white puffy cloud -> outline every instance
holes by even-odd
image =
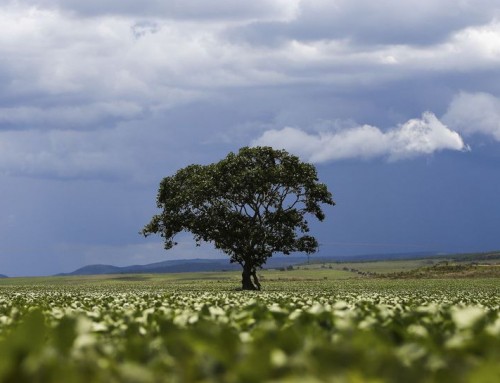
[[[421,155],[428,155],[440,150],[467,150],[467,147],[458,133],[451,130],[437,119],[433,113],[425,112],[420,119],[413,119],[395,128],[385,132],[374,126],[365,125],[338,131],[324,131],[317,133],[309,133],[296,128],[288,127],[278,130],[269,130],[265,132],[251,144],[255,146],[271,146],[277,148],[283,148],[299,155],[309,161],[316,163],[355,158],[361,158],[388,157],[391,161]]]
[[[0,54],[3,58],[0,68],[0,73],[5,73],[6,80],[0,94],[20,97],[30,95],[36,100],[35,96],[42,93],[48,98],[47,102],[93,102],[114,100],[135,101],[150,105],[175,105],[180,101],[196,99],[200,92],[194,89],[181,89],[178,85],[185,85],[184,75],[191,72],[195,75],[200,68],[199,60],[211,59],[207,50],[213,42],[214,26],[198,29],[192,24],[184,23],[155,25],[157,29],[137,30],[139,23],[134,19],[106,17],[85,19],[72,17],[53,10],[17,8],[0,12],[0,24],[5,32],[0,35]],[[78,95],[65,100],[65,95]]]
[[[478,133],[493,137],[495,140],[500,141],[500,99],[490,94],[484,93],[472,93],[462,92],[454,97],[443,119],[449,126],[465,135],[470,135]]]

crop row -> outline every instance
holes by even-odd
[[[494,381],[500,372],[497,362],[500,358],[500,298],[495,287],[482,288],[476,283],[471,288],[429,289],[401,288],[397,291],[381,288],[374,291],[364,288],[306,291],[272,291],[256,293],[229,291],[176,291],[171,289],[109,286],[75,288],[60,286],[0,288],[0,381],[25,382],[67,382],[196,382],[316,381],[381,382]]]

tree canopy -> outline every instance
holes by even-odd
[[[243,268],[242,289],[260,289],[260,284],[255,271],[264,265],[267,259],[277,252],[288,254],[295,252],[314,253],[318,247],[317,239],[309,235],[309,224],[306,218],[307,213],[322,221],[326,218],[321,208],[322,204],[335,205],[325,184],[319,182],[315,167],[282,150],[276,150],[270,147],[243,147],[236,154],[231,152],[221,161],[207,165],[191,165],[179,170],[172,176],[166,177],[161,181],[157,198],[157,207],[162,210],[142,230],[142,235],[159,234],[164,238],[166,250],[176,245],[175,236],[182,231],[191,232],[198,246],[202,241],[209,242],[229,256],[231,263],[239,263]]]

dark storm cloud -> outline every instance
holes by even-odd
[[[500,6],[496,0],[483,0],[472,2],[458,2],[454,0],[392,1],[393,0],[375,1],[354,0],[328,1],[305,0],[300,2],[295,19],[284,21],[259,21],[232,29],[227,33],[228,37],[242,40],[254,44],[278,44],[291,39],[302,40],[346,39],[355,44],[363,46],[377,44],[403,44],[426,45],[438,43],[446,39],[453,32],[469,26],[485,24],[498,17],[500,13]]]
[[[156,0],[146,0],[142,1],[130,0],[88,0],[84,1],[74,0],[27,0],[22,3],[43,8],[59,9],[81,15],[86,16],[119,15],[124,16],[170,18],[176,19],[219,20],[223,19],[236,20],[241,19],[283,16],[289,6],[295,2],[286,0],[260,0],[241,2],[229,0],[208,1],[202,0],[170,0],[166,1]]]

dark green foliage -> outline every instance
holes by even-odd
[[[144,227],[142,234],[146,236],[158,232],[165,240],[165,248],[170,250],[176,243],[174,238],[180,231],[192,232],[197,245],[203,241],[213,243],[216,248],[229,255],[231,263],[239,263],[243,269],[243,289],[256,289],[260,287],[256,272],[273,253],[280,252],[287,254],[294,252],[314,253],[318,247],[317,240],[308,234],[309,228],[306,215],[312,215],[321,221],[325,218],[321,204],[335,205],[325,184],[319,183],[315,168],[283,150],[275,150],[269,147],[244,147],[237,154],[231,153],[218,163],[207,165],[191,165],[178,171],[175,175],[164,178],[161,182],[156,204],[163,212],[154,216],[149,224]]]
[[[52,279],[58,284],[40,283],[38,279],[10,286],[0,284],[0,382],[75,382],[127,382],[146,383],[169,382],[347,382],[406,382],[411,383],[466,382],[498,382],[500,370],[500,288],[497,280],[336,280],[317,284],[292,282],[275,286],[275,292],[235,292],[208,279],[194,285],[158,284],[141,281],[120,284],[103,280],[99,283],[85,284],[85,280],[71,279],[65,283]]]

